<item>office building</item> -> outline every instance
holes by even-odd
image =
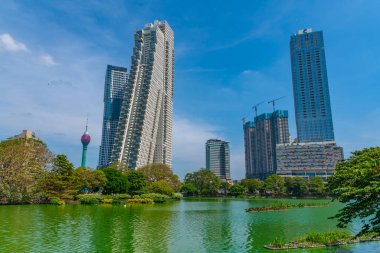
[[[106,70],[104,90],[104,105],[103,124],[101,144],[99,152],[99,163],[98,168],[108,166],[111,161],[111,154],[114,142],[114,140],[119,120],[122,102],[124,94],[126,89],[127,75],[127,68],[108,65]]]
[[[292,35],[290,39],[290,44],[291,64],[294,100],[298,142],[313,142],[334,141],[334,134],[331,110],[329,90],[326,65],[324,41],[322,31],[312,32],[311,28],[301,30],[296,34]]]
[[[311,177],[318,176],[326,178],[334,173],[336,165],[343,159],[343,149],[337,146],[335,142],[309,142],[307,143],[279,144],[278,143],[276,152],[277,154],[277,174],[286,177],[299,176],[307,179]]]
[[[138,30],[135,34],[135,44],[131,60],[131,65],[121,109],[120,116],[113,146],[111,160],[120,162],[133,169],[149,164],[156,163],[162,163],[171,166],[172,160],[172,125],[173,103],[174,59],[174,35],[172,30],[166,21],[156,21],[152,24],[147,24],[142,30]]]
[[[230,172],[230,151],[228,142],[216,139],[211,139],[206,142],[206,168],[210,170],[221,179],[224,181],[231,181]]]

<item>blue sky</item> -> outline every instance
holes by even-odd
[[[187,173],[205,166],[204,143],[208,138],[221,138],[231,142],[231,173],[234,179],[244,178],[244,154],[241,118],[251,113],[251,106],[258,102],[282,96],[287,97],[278,102],[278,109],[288,109],[291,135],[296,138],[289,54],[289,37],[300,29],[310,27],[324,32],[328,74],[336,141],[343,146],[347,157],[353,150],[380,145],[380,36],[378,32],[380,25],[380,2],[375,1],[148,1],[30,1],[3,1],[0,6],[0,140],[15,135],[23,129],[33,129],[55,154],[65,153],[76,166],[80,166],[81,152],[80,138],[83,133],[87,114],[92,141],[89,147],[88,166],[97,166],[103,110],[103,89],[106,64],[126,66],[129,70],[134,31],[157,19],[168,21],[175,33],[174,153],[173,170],[182,177]],[[259,108],[259,112],[271,112],[271,105],[265,104]]]

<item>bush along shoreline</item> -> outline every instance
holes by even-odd
[[[145,193],[147,194],[136,195],[132,196],[128,194],[115,194],[111,195],[93,194],[81,194],[76,196],[74,201],[70,201],[69,203],[76,203],[85,205],[108,204],[147,204],[160,203],[164,203],[168,201],[178,200],[182,199],[182,194],[178,193],[175,193],[171,196],[163,194],[153,193]],[[63,205],[66,203],[64,200],[56,198],[52,198],[49,204],[56,205]]]
[[[277,238],[272,242],[264,246],[266,248],[272,250],[280,250],[297,249],[316,248],[336,246],[342,245],[373,241],[380,241],[380,234],[372,232],[363,234],[358,236],[353,236],[346,232],[337,230],[339,231],[334,231],[321,233],[315,232],[309,233],[290,242],[285,242],[282,238]]]
[[[313,202],[309,203],[305,203],[303,202],[299,203],[279,202],[280,203],[275,203],[270,205],[259,207],[253,207],[245,209],[246,212],[259,212],[274,211],[278,211],[291,209],[296,208],[315,207],[321,207],[326,206],[329,204],[328,202],[314,203]]]

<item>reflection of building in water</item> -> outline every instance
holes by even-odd
[[[308,142],[310,143],[280,144],[276,145],[277,155],[277,174],[284,176],[299,176],[307,178],[315,176],[320,176],[325,178],[334,173],[335,171],[336,164],[343,159],[343,150],[341,147],[337,146],[335,142]]]

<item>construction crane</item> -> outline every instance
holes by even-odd
[[[273,113],[275,110],[275,102],[286,97],[287,96],[284,96],[277,98],[270,101],[268,101],[268,104],[272,103],[273,107]]]
[[[254,109],[255,113],[255,117],[257,117],[257,112],[258,106],[264,103],[266,101],[263,101],[253,106],[252,109]]]

